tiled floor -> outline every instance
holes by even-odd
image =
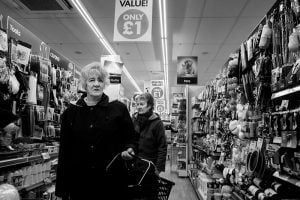
[[[160,175],[163,177],[174,182],[175,184],[172,189],[169,198],[169,200],[199,200],[193,188],[189,179],[190,178],[184,178],[178,177],[177,173],[170,170],[170,164],[171,163],[167,162],[166,167],[166,171]]]

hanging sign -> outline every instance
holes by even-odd
[[[165,112],[165,100],[156,100],[155,105],[156,105],[155,108],[155,112],[160,113]]]
[[[197,72],[198,58],[195,56],[178,56],[177,61],[177,84],[197,84]]]
[[[154,99],[164,99],[164,81],[162,80],[151,80],[150,91]]]
[[[119,55],[102,55],[100,59],[102,64],[109,74],[109,76],[110,84],[104,89],[104,93],[109,96],[109,100],[110,102],[121,98],[121,89],[122,91],[121,84],[121,79],[123,67],[124,64],[122,63]]]
[[[152,0],[116,0],[115,7],[114,31],[114,41],[151,41],[152,25]]]

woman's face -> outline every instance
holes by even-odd
[[[92,75],[87,79],[86,86],[86,91],[88,95],[93,96],[101,96],[103,92],[104,87],[105,85],[102,79],[97,75]]]
[[[144,100],[137,100],[136,104],[137,108],[139,114],[143,114],[149,111],[150,110],[150,106],[148,106],[146,101]]]

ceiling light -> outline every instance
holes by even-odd
[[[169,112],[169,88],[168,69],[168,54],[167,35],[167,27],[166,14],[167,16],[166,9],[166,0],[159,0],[159,8],[160,20],[161,38],[162,48],[163,60],[164,78],[165,85],[166,91],[166,108],[168,114]]]
[[[106,49],[111,55],[116,55],[116,53],[102,33],[93,19],[86,9],[85,7],[80,0],[71,0],[74,5],[86,22],[98,38],[99,40]],[[141,93],[142,92],[140,88],[137,84],[136,82],[128,71],[126,67],[124,65],[123,67],[123,71],[124,73],[128,78],[132,84],[133,84],[137,91]]]

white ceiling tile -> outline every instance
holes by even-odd
[[[163,70],[161,64],[162,63],[158,60],[159,61],[144,61],[145,67],[146,65],[147,70],[151,72],[151,71],[154,72],[158,72]]]
[[[224,61],[214,61],[212,62],[211,62],[210,66],[206,69],[205,73],[211,73],[216,75],[220,72],[222,68],[225,63]]]
[[[116,43],[118,44],[114,44],[113,46],[116,51],[121,57],[122,59],[127,60],[141,60],[141,57],[139,52],[135,43]]]
[[[1,14],[5,17],[9,16],[18,21],[18,19],[22,18],[22,17],[15,6],[14,7],[15,3],[11,1],[0,1]],[[5,22],[4,22],[5,24],[7,23]]]
[[[254,18],[239,18],[239,19],[236,24],[233,28],[232,31],[228,37],[225,41],[225,44],[240,44],[247,39],[250,34],[258,24],[259,23],[261,19],[256,17],[252,17]]]
[[[98,27],[102,32],[104,36],[109,42],[113,42],[113,37],[114,23],[114,19],[112,15],[111,18],[94,18],[94,20],[96,23]]]
[[[239,45],[236,45],[224,44],[220,49],[218,53],[215,58],[215,60],[226,60],[228,59],[230,54],[236,51],[239,47]]]
[[[210,44],[212,45],[204,44],[196,44],[195,46],[194,44],[193,50],[191,55],[196,56],[198,56],[198,61],[202,61],[201,60],[205,61],[209,61],[213,59],[216,55],[217,52],[220,47],[220,45],[216,44]]]
[[[80,18],[62,18],[58,19],[65,27],[68,30],[81,42],[86,43],[94,43],[98,42],[98,39],[94,33],[83,19],[84,18],[78,17]]]
[[[49,45],[51,49],[53,49],[59,53],[62,54],[61,52],[62,50],[61,45],[62,47],[62,44],[54,43],[47,43],[47,45]]]
[[[49,19],[26,19],[34,28],[39,30],[43,35],[47,35],[47,36],[51,41],[53,43],[57,43],[61,42],[68,43],[74,43],[78,42],[78,39],[74,36],[72,32],[71,32],[62,24],[57,20]]]
[[[123,60],[124,64],[129,72],[131,73],[135,71],[146,71],[146,68],[142,60]]]
[[[202,76],[200,75],[203,74],[210,64],[212,62],[208,61],[199,61],[198,59],[198,68],[197,66],[198,70],[198,77]]]
[[[199,30],[197,35],[196,42],[196,43],[213,44],[218,44],[222,43],[232,28],[234,24],[235,20],[235,18],[203,18],[201,21]]]
[[[203,6],[204,0],[184,0],[186,1],[180,0],[174,0],[170,1],[166,1],[167,3],[167,16],[170,17],[178,18],[195,17],[200,17],[202,13],[201,12],[203,8]]]
[[[84,44],[89,52],[95,57],[98,58],[98,62],[100,59],[101,55],[102,55],[106,54],[105,50],[104,50],[102,45],[97,43],[84,43]]]
[[[148,71],[144,70],[145,71],[131,71],[131,75],[134,77],[135,77],[136,80],[150,80],[150,73]]]
[[[247,5],[243,11],[241,15],[243,17],[259,17],[263,18],[270,9],[272,6],[276,1],[277,0],[251,0]]]
[[[197,32],[198,24],[200,19],[199,18],[195,19],[170,18],[169,20],[168,18],[168,37],[171,37],[171,41],[174,43],[194,43]]]
[[[154,48],[154,45],[150,43],[137,43],[137,46],[139,51],[141,55],[143,60],[146,61],[151,61],[155,60],[160,59],[160,55],[158,59],[156,53],[157,53]],[[161,52],[160,50],[159,53]]]
[[[78,64],[79,68],[82,68],[86,65],[92,62],[92,60],[90,59],[73,59],[73,61],[74,61]]]
[[[248,1],[246,0],[221,0],[223,1],[217,0],[207,0],[203,16],[206,17],[234,17],[238,16],[246,2]]]
[[[192,50],[193,46],[193,44],[171,44],[168,46],[172,45],[171,50],[172,48],[172,61],[176,61],[177,63],[177,58],[178,56],[182,56],[191,55]]]
[[[80,43],[65,43],[61,45],[61,53],[67,57],[71,58],[82,59],[89,59],[93,61],[95,61],[95,56],[90,53],[87,49],[84,44]],[[74,53],[77,51],[82,53],[80,54]],[[96,60],[99,61],[99,58]]]

